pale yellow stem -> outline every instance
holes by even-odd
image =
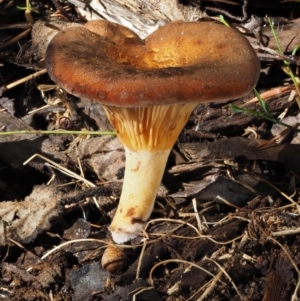
[[[153,152],[142,150],[144,151],[134,151],[125,147],[126,158],[126,162],[123,188],[116,214],[115,215],[111,224],[110,229],[113,240],[117,243],[123,243],[135,237],[140,234],[144,224],[149,218],[153,209],[156,196],[165,168],[170,149]]]

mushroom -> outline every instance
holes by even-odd
[[[110,226],[110,232],[115,243],[123,243],[139,235],[145,223],[149,218],[153,209],[157,191],[163,176],[168,156],[180,133],[193,110],[199,103],[218,102],[239,98],[250,92],[257,82],[260,71],[259,61],[253,49],[247,40],[235,30],[214,22],[172,22],[160,28],[143,40],[130,30],[120,25],[105,21],[100,20],[88,22],[85,26],[64,29],[53,38],[47,49],[46,56],[46,66],[51,79],[70,93],[93,102],[101,103],[112,125],[125,149],[126,161],[123,187],[116,213]]]

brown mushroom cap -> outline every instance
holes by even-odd
[[[240,97],[248,93],[255,85],[259,75],[260,67],[256,54],[246,39],[233,29],[211,22],[174,22],[160,28],[143,41],[134,33],[120,25],[105,21],[93,21],[87,23],[85,27],[77,27],[64,29],[55,36],[48,47],[45,60],[48,72],[51,78],[69,93],[102,104],[111,123],[125,147],[126,163],[123,186],[117,210],[110,227],[112,238],[117,243],[122,243],[138,235],[151,213],[154,205],[156,193],[162,178],[168,156],[178,136],[196,105],[200,102],[220,101]]]
[[[87,23],[86,27],[77,27],[64,29],[54,37],[48,47],[46,54],[46,67],[51,78],[68,92],[80,97],[111,106],[134,107],[181,103],[195,103],[221,101],[238,98],[248,93],[255,85],[259,76],[260,66],[259,61],[253,49],[247,40],[235,30],[213,22],[173,22],[159,29],[150,35],[143,41],[134,33],[120,25],[104,21],[93,21]]]

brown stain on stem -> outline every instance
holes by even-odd
[[[135,209],[133,208],[131,208],[127,210],[125,217],[130,217],[134,216],[135,212]]]
[[[136,165],[136,167],[129,169],[134,172],[139,170],[141,163],[139,160]]]

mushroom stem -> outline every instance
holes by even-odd
[[[133,151],[126,147],[125,146],[126,162],[123,189],[121,195],[118,208],[111,224],[110,229],[113,240],[117,243],[123,243],[135,237],[140,234],[145,222],[147,221],[151,214],[154,204],[157,191],[160,185],[170,150],[156,151],[152,152],[146,151]]]
[[[126,158],[125,171],[123,186],[118,208],[115,216],[110,227],[113,240],[117,243],[123,243],[139,235],[142,229],[144,224],[150,216],[153,209],[156,194],[164,172],[168,156],[176,141],[180,133],[197,103],[194,102],[185,104],[159,105],[155,106],[130,108],[107,106],[103,106],[111,123],[115,129],[120,140],[124,144]]]

